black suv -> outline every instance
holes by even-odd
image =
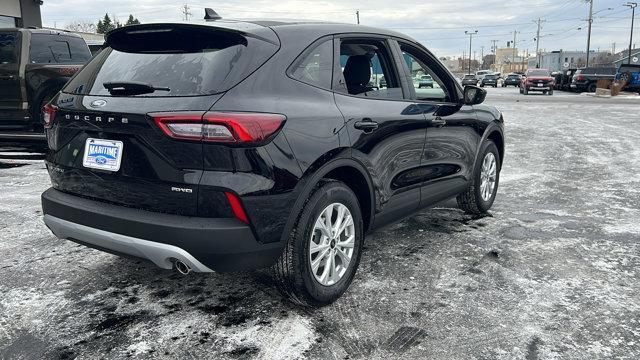
[[[491,86],[495,88],[497,88],[498,84],[498,75],[488,74],[481,80],[480,85],[482,87],[487,86]]]
[[[43,131],[42,108],[82,66],[91,56],[88,46],[80,36],[63,31],[40,29],[0,29],[0,138],[44,138]]]
[[[149,24],[118,28],[107,35],[105,49],[92,59],[46,108],[47,137],[50,150],[45,161],[53,184],[42,196],[44,221],[55,235],[98,249],[148,259],[160,267],[186,272],[235,271],[270,267],[282,291],[298,302],[314,305],[327,304],[341,295],[352,281],[361,256],[365,234],[455,195],[461,208],[472,214],[484,213],[494,204],[504,152],[502,115],[495,108],[480,105],[486,94],[483,89],[469,86],[463,91],[447,68],[418,42],[396,32],[346,24],[265,22],[235,22],[219,20],[201,24]],[[432,75],[434,88],[420,89],[413,79],[415,73]],[[372,85],[384,75],[385,84]]]

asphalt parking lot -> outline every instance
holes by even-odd
[[[0,359],[70,358],[135,358],[288,359],[309,358],[332,359],[356,358],[463,359],[640,359],[640,98],[607,99],[557,92],[554,96],[520,95],[515,88],[489,89],[488,103],[504,111],[507,147],[499,192],[490,217],[474,218],[463,214],[449,201],[368,236],[360,269],[349,291],[333,305],[319,309],[300,309],[283,300],[263,274],[192,274],[187,277],[137,261],[119,258],[55,238],[42,223],[39,196],[50,184],[37,148],[21,149],[17,144],[4,144],[0,154]]]

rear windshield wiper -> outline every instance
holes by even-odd
[[[102,84],[109,92],[112,95],[117,96],[134,95],[138,95],[152,93],[156,91],[172,91],[167,87],[156,87],[152,85],[144,83],[134,82],[106,82]]]

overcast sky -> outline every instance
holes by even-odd
[[[501,47],[509,40],[513,40],[513,31],[517,29],[517,45],[521,51],[535,52],[536,21],[539,17],[547,20],[542,26],[541,49],[554,50],[586,50],[588,5],[584,0],[438,0],[408,1],[404,0],[332,1],[248,0],[211,1],[201,0],[45,0],[42,9],[43,25],[63,28],[68,23],[80,20],[98,21],[106,13],[115,14],[122,23],[131,13],[142,22],[173,22],[184,21],[181,6],[187,2],[192,14],[192,22],[202,21],[205,6],[214,8],[223,18],[244,19],[248,18],[307,19],[356,23],[356,10],[360,10],[360,23],[371,26],[389,28],[408,34],[424,44],[439,56],[461,56],[463,51],[468,51],[468,36],[464,35],[464,30],[478,30],[478,35],[474,38],[473,49],[479,56],[483,45],[485,55],[491,50],[491,40],[498,40]],[[614,41],[617,51],[627,48],[629,42],[631,10],[623,5],[627,0],[594,0],[594,20],[592,38],[592,49],[612,49]],[[634,41],[640,45],[640,11],[636,11],[637,17]]]

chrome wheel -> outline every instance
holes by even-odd
[[[481,196],[484,201],[489,201],[493,194],[495,187],[496,183],[497,167],[496,159],[493,153],[489,152],[483,159],[480,177],[480,192]]]
[[[315,278],[321,285],[328,286],[332,285],[338,282],[346,272],[354,252],[355,236],[355,228],[353,219],[349,210],[345,205],[338,203],[333,203],[325,208],[320,214],[316,220],[309,244],[309,259],[312,272]]]

